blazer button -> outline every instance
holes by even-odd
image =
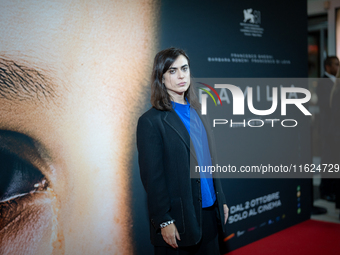
[[[198,202],[202,202],[202,199],[201,198],[197,199],[200,201]]]
[[[195,181],[198,183],[200,183],[200,179],[199,179]]]

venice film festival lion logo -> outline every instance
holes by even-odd
[[[250,9],[245,9],[243,10],[244,18],[243,22],[245,23],[247,22],[255,24],[260,24],[261,22],[261,15],[260,11],[254,10],[254,12],[252,8],[248,8]]]

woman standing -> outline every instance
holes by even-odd
[[[141,116],[138,122],[137,133],[137,144],[139,155],[139,163],[142,182],[147,193],[148,207],[150,222],[151,241],[155,248],[155,254],[219,254],[218,239],[218,225],[224,226],[228,216],[228,209],[219,179],[208,175],[197,178],[190,178],[190,171],[195,172],[195,165],[204,166],[214,165],[212,140],[206,127],[205,120],[200,118],[198,113],[199,105],[197,98],[191,85],[190,68],[190,62],[188,56],[183,50],[175,48],[169,48],[158,53],[155,57],[152,75],[151,96],[151,102],[153,107]]]

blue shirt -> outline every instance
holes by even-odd
[[[188,131],[191,139],[193,143],[196,154],[197,159],[200,169],[208,169],[208,166],[212,165],[210,152],[208,142],[206,131],[203,124],[195,110],[191,108],[189,102],[185,105],[173,102],[172,101],[173,108],[180,118]],[[212,174],[208,172],[204,172],[200,171],[201,184],[202,204],[202,208],[209,207],[213,205],[216,200],[216,196],[213,183]]]

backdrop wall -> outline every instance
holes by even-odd
[[[243,1],[220,1],[208,2],[204,1],[186,2],[176,1],[162,2],[160,21],[160,49],[173,46],[182,48],[187,51],[191,61],[191,70],[196,82],[203,82],[212,86],[223,83],[234,84],[222,77],[244,78],[269,77],[307,77],[307,26],[306,1],[249,1]],[[309,179],[233,179],[227,178],[222,180],[230,212],[224,246],[224,252],[232,250],[310,218],[311,192],[311,184]],[[309,118],[301,113],[298,109],[289,108],[288,118],[297,119],[298,127],[288,129],[279,126],[259,128],[236,128],[218,127],[214,129],[219,151],[218,155],[221,165],[248,166],[264,164],[283,165],[311,163]],[[149,254],[153,248],[148,245],[148,227],[145,197],[142,192],[138,174],[138,167],[135,161],[133,190],[134,196],[134,226],[137,254]],[[238,84],[243,92],[247,85],[253,87],[254,95],[254,106],[258,109],[270,109],[271,101],[267,99],[267,88],[263,83],[257,88],[256,84],[246,84]],[[213,101],[208,97],[208,109],[218,109],[209,113],[211,118],[232,118],[232,96],[228,91],[230,109],[215,107]],[[253,113],[246,111],[245,115],[238,118],[234,116],[234,122],[256,118]],[[270,94],[272,87],[291,86],[291,84],[279,84],[269,84]],[[283,119],[279,110],[269,117]],[[307,88],[307,84],[303,84],[298,87]]]
[[[149,80],[153,58],[158,50],[172,46],[180,47],[186,50],[191,58],[191,71],[198,82],[212,78],[237,77],[304,77],[307,73],[306,1],[255,1],[164,1],[88,1],[74,0],[56,1],[30,0],[26,1],[0,1],[0,245],[0,254],[152,254],[145,193],[139,177],[135,140],[137,118],[149,107]],[[231,250],[309,218],[310,192],[310,181],[301,179],[223,179],[223,185],[230,210],[227,238],[224,242],[224,251]],[[310,163],[309,123],[307,118],[297,111],[292,110],[289,115],[299,121],[298,127],[289,130],[264,128],[256,130],[235,128],[222,133],[227,142],[219,157],[234,165],[267,163],[280,164]],[[267,108],[270,102],[265,99],[266,88],[259,86],[260,100],[256,101],[256,107]],[[247,111],[244,118],[252,118]],[[212,110],[212,100],[207,105]]]

